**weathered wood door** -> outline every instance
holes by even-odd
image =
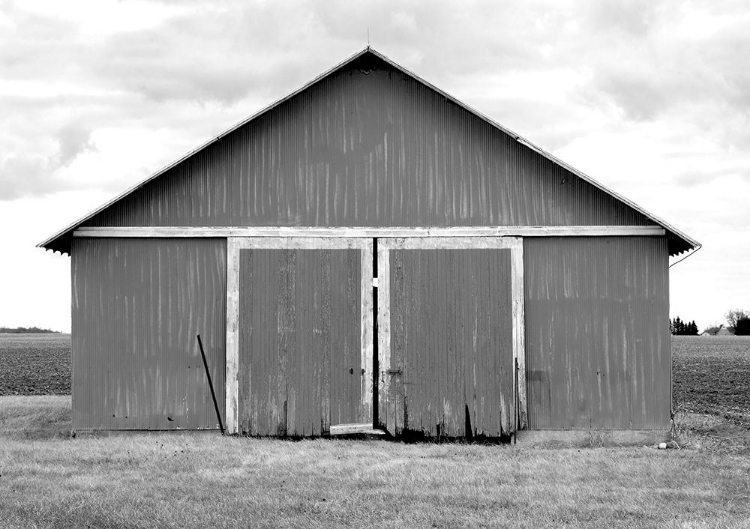
[[[379,424],[393,435],[413,433],[431,436],[462,437],[482,436],[497,437],[514,433],[518,422],[515,371],[516,356],[523,351],[523,333],[522,248],[520,240],[508,238],[455,238],[434,238],[380,239],[378,245]]]
[[[228,305],[237,309],[237,432],[250,435],[314,436],[327,433],[334,425],[372,422],[372,239],[245,238],[232,241],[229,256],[236,263],[237,291],[239,299]]]

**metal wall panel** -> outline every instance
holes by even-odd
[[[390,251],[391,319],[391,368],[395,366],[388,396],[396,417],[396,434],[400,430],[432,436],[463,437],[509,435],[514,429],[514,368],[512,345],[511,249],[395,249]]]
[[[361,249],[244,249],[240,251],[239,374],[239,432],[250,435],[315,436],[328,432],[331,425],[361,423],[372,419],[370,410],[361,409],[362,366],[361,327]]]
[[[640,429],[663,428],[669,426],[671,403],[671,361],[668,310],[668,253],[666,240],[653,238],[550,238],[524,240],[524,253],[528,416],[530,429]]]
[[[72,256],[72,373],[73,429],[218,429],[218,423],[196,337],[201,335],[222,416],[224,399],[226,270],[226,242],[218,239],[74,239]]]
[[[373,55],[365,55],[202,150],[91,219],[83,226],[364,226],[373,227],[446,226],[649,225],[653,223],[627,205],[592,186],[530,148]]]

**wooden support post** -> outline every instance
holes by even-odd
[[[373,302],[373,244],[372,239],[361,239],[362,249],[360,254],[361,264],[361,408],[362,406],[360,417],[364,420],[369,420],[372,425],[374,412],[373,407],[373,355],[374,325]]]
[[[523,239],[519,238],[512,238],[511,253],[512,294],[513,342],[514,357],[517,367],[517,374],[516,378],[518,415],[517,427],[524,430],[527,426],[527,402],[525,356],[525,335],[524,282]]]
[[[389,434],[395,435],[396,431],[395,416],[395,403],[389,394],[391,383],[391,376],[389,372],[391,368],[390,335],[390,265],[388,248],[384,241],[379,241],[377,250],[378,268],[378,287],[377,291],[378,301],[378,363],[379,369],[378,378],[379,386],[378,397],[380,426],[385,428]]]
[[[227,241],[227,286],[226,361],[225,383],[226,401],[226,431],[230,434],[238,434],[238,398],[239,334],[239,245],[238,239],[230,237]]]

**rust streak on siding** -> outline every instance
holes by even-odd
[[[390,249],[391,314],[390,338],[391,376],[387,398],[392,399],[396,434],[402,431],[433,436],[461,437],[509,435],[514,429],[514,383],[512,321],[511,249],[467,249]]]
[[[74,241],[71,270],[73,291],[72,317],[74,429],[148,429],[152,430],[191,429],[219,429],[196,338],[200,332],[218,399],[224,398],[226,266],[225,241],[215,239],[81,239]]]
[[[363,410],[361,391],[362,384],[361,281],[363,251],[357,248],[317,249],[293,248],[249,248],[240,250],[239,301],[239,432],[251,435],[315,436],[328,432],[333,425],[359,423],[372,420],[370,408]]]
[[[527,372],[529,427],[533,429],[654,429],[668,427],[671,407],[671,365],[668,314],[668,252],[666,239],[647,238],[545,239],[525,239],[524,245]]]

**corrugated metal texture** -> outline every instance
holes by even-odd
[[[218,239],[74,239],[72,256],[72,365],[73,429],[215,429],[219,427],[196,336],[201,335],[218,402],[224,403],[226,271],[226,242]]]
[[[396,422],[407,432],[416,432],[430,436],[469,437],[480,435],[494,437],[511,433],[514,420],[511,284],[511,255],[508,249],[408,249],[390,251],[391,306],[391,365],[402,371],[393,375],[388,398],[395,403]]]
[[[364,422],[370,415],[364,417],[361,408],[361,250],[265,249],[245,249],[240,251],[240,286],[239,429],[243,434],[264,435],[314,436],[329,431],[331,425]]]
[[[667,243],[664,239],[644,238],[551,238],[524,240],[526,356],[529,425],[531,429],[579,429],[583,428],[634,429],[664,428],[669,425],[671,402],[671,361],[668,313],[668,258]]]
[[[372,54],[365,54],[302,92],[218,140],[92,218],[84,226],[387,226],[618,225],[648,225],[654,223],[638,212],[411,77]]]

